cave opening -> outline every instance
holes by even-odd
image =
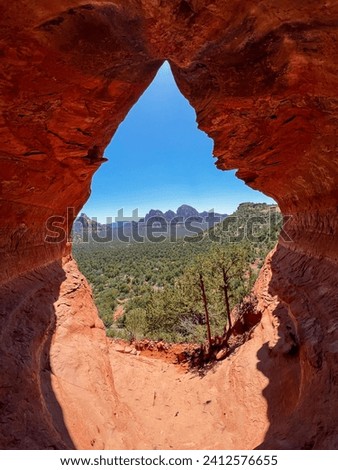
[[[219,171],[211,162],[212,140],[197,128],[195,111],[178,89],[167,60],[159,70],[155,78],[121,124],[105,152],[108,161],[93,175],[92,194],[73,226],[73,253],[82,271],[91,284],[100,316],[110,337],[135,343],[141,340],[163,341],[171,343],[203,343],[208,333],[208,324],[213,338],[223,334],[229,315],[226,311],[241,303],[250,291],[268,252],[276,243],[281,223],[279,211],[273,200],[247,186],[235,176],[235,171]],[[229,275],[229,301],[225,307],[222,291],[223,280],[214,274],[219,256],[224,257],[225,268],[238,258]],[[199,275],[204,276],[205,292],[200,289]],[[205,308],[210,316],[207,323]],[[203,302],[204,293],[207,300]]]
[[[85,4],[75,1],[70,9],[61,2],[3,2],[1,19],[2,99],[1,206],[2,210],[1,245],[3,263],[1,273],[1,382],[0,393],[1,419],[0,448],[13,449],[205,448],[212,438],[211,448],[218,449],[328,449],[337,448],[337,332],[337,161],[335,157],[337,116],[334,105],[336,94],[337,21],[334,2],[293,5],[287,0],[257,3],[254,7],[244,2],[172,2],[119,1]],[[238,168],[238,176],[277,200],[284,214],[292,215],[290,244],[280,239],[276,248],[267,258],[255,289],[263,319],[232,361],[223,361],[213,375],[189,377],[180,390],[162,380],[163,368],[155,376],[153,367],[141,361],[127,369],[116,351],[110,362],[110,350],[86,280],[71,257],[67,241],[51,244],[46,241],[46,221],[51,217],[65,218],[68,206],[80,209],[88,197],[91,178],[101,162],[102,151],[132,105],[151,82],[164,58],[169,56],[177,83],[196,111],[200,127],[213,138],[219,169]],[[140,413],[136,394],[132,415],[114,388],[120,371],[121,388],[130,397],[126,384],[133,384],[136,393],[147,389],[147,408]],[[199,395],[189,413],[182,402],[191,389]],[[169,409],[171,415],[158,415],[158,405],[174,397],[178,398]],[[151,413],[150,438],[143,433],[144,421]],[[92,264],[100,270],[105,263],[105,256]],[[206,422],[206,415],[216,418]]]

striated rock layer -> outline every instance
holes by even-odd
[[[241,0],[116,0],[94,1],[68,0],[4,2],[0,1],[1,171],[0,207],[2,216],[0,239],[1,260],[1,417],[0,446],[6,448],[94,448],[131,446],[132,432],[128,427],[128,410],[119,408],[113,386],[103,332],[86,283],[69,257],[70,247],[67,237],[74,217],[89,195],[91,177],[104,160],[103,151],[122,119],[151,81],[163,60],[169,60],[179,88],[196,110],[198,124],[215,142],[214,153],[219,169],[234,169],[247,184],[275,198],[286,216],[285,232],[255,287],[266,317],[279,331],[280,339],[270,342],[263,335],[251,352],[256,365],[249,377],[237,381],[236,392],[249,381],[260,383],[253,375],[264,373],[270,382],[264,389],[254,388],[266,398],[268,428],[260,444],[262,448],[338,448],[336,437],[337,408],[337,376],[338,246],[337,237],[338,213],[337,105],[338,9],[335,1],[263,0],[255,3]],[[254,433],[255,413],[263,420],[261,412],[248,406]]]

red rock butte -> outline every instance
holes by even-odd
[[[118,401],[105,336],[88,284],[71,258],[71,246],[64,237],[53,243],[48,242],[48,218],[58,216],[58,230],[71,228],[66,222],[67,208],[73,208],[73,218],[90,195],[91,177],[104,160],[104,150],[123,118],[154,78],[163,61],[168,59],[178,87],[196,111],[198,126],[214,140],[214,152],[219,170],[237,169],[237,175],[250,186],[274,198],[287,218],[284,231],[275,250],[269,255],[255,287],[263,320],[241,352],[227,368],[224,427],[231,424],[234,448],[337,449],[338,388],[337,335],[338,301],[338,198],[337,113],[338,5],[336,1],[300,0],[264,0],[257,2],[238,0],[79,0],[0,1],[1,114],[0,130],[1,146],[1,257],[0,320],[1,328],[0,447],[5,449],[128,448],[142,447],[130,410]]]

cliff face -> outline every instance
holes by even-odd
[[[252,351],[258,373],[265,373],[270,383],[262,392],[267,401],[269,426],[261,447],[338,447],[334,437],[337,405],[336,327],[338,306],[337,284],[338,245],[337,241],[338,173],[335,128],[337,124],[337,7],[336,2],[264,0],[253,6],[251,2],[236,1],[162,0],[66,1],[0,2],[1,108],[0,126],[1,150],[1,179],[0,208],[2,216],[0,247],[2,257],[1,284],[1,378],[2,382],[0,447],[12,448],[25,447],[126,447],[125,433],[119,423],[117,407],[106,351],[104,335],[87,285],[69,257],[70,246],[67,239],[73,219],[89,195],[91,176],[104,160],[103,151],[125,115],[152,80],[163,60],[169,60],[178,86],[196,110],[198,125],[214,139],[218,168],[236,168],[238,176],[250,186],[274,197],[287,217],[283,235],[255,288],[263,309],[278,336],[270,345],[265,332]],[[281,397],[287,387],[288,399]]]

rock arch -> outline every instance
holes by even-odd
[[[164,60],[169,60],[178,86],[196,110],[198,124],[215,142],[214,152],[219,169],[237,168],[237,174],[249,185],[275,198],[285,215],[292,216],[285,229],[292,241],[280,240],[277,248],[267,261],[256,288],[265,317],[265,327],[256,332],[257,369],[269,378],[269,384],[263,392],[268,404],[269,429],[261,446],[279,448],[338,448],[335,433],[337,390],[337,366],[334,360],[337,350],[337,232],[338,172],[336,128],[337,122],[337,9],[333,2],[274,0],[264,0],[255,5],[244,1],[158,0],[64,1],[34,2],[19,0],[0,4],[1,107],[1,244],[2,262],[1,281],[1,355],[3,387],[0,402],[3,409],[1,447],[61,447],[100,448],[129,446],[115,413],[129,414],[116,401],[103,332],[87,285],[70,256],[70,246],[65,237],[57,243],[46,243],[46,221],[53,216],[64,217],[61,225],[67,232],[67,208],[72,207],[75,215],[89,195],[91,176],[104,160],[104,149],[125,115],[151,81]],[[301,347],[295,358],[288,354],[290,328],[296,331]],[[280,400],[281,386],[276,386],[278,376],[290,390],[290,399]],[[76,403],[73,397],[75,388],[84,390]],[[253,378],[259,394],[259,380]],[[87,422],[81,430],[77,423]],[[99,360],[100,371],[93,365]]]

